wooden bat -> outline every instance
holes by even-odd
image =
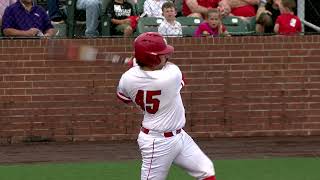
[[[54,60],[71,60],[91,62],[98,61],[106,61],[115,64],[122,64],[132,66],[134,62],[134,60],[133,56],[128,57],[118,53],[114,52],[99,52],[98,48],[88,45],[84,45],[76,44],[72,42],[65,41],[52,39],[48,39],[48,58]]]

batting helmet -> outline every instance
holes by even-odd
[[[149,67],[153,67],[159,65],[161,62],[159,55],[163,55],[171,53],[175,50],[172,46],[168,45],[166,41],[162,35],[156,32],[147,32],[140,35],[135,39],[134,44],[134,51],[137,62]]]

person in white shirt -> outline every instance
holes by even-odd
[[[162,17],[162,5],[166,2],[168,1],[166,0],[146,0],[144,3],[144,10],[143,12],[147,14],[148,17]]]
[[[176,20],[176,11],[174,3],[173,3],[169,1],[165,3],[164,3],[162,7],[162,10],[164,18],[165,18],[159,26],[158,29],[158,31],[161,35],[166,36],[180,36],[180,38],[183,34],[182,33],[182,29],[181,24],[177,21]]]
[[[134,55],[137,65],[131,68],[122,75],[118,85],[117,94],[118,98],[126,103],[134,102],[143,112],[144,115],[139,135],[137,140],[142,156],[141,180],[165,180],[172,164],[173,163],[186,170],[190,175],[199,180],[216,180],[214,167],[212,162],[204,153],[195,142],[183,129],[186,122],[185,115],[185,111],[181,96],[180,91],[185,84],[183,75],[178,66],[168,61],[174,50],[172,46],[168,45],[166,41],[162,35],[156,32],[147,32],[138,36],[134,41]]]

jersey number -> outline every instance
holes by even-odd
[[[135,100],[135,103],[139,105],[140,106],[142,110],[146,111],[151,114],[155,114],[158,110],[159,109],[160,101],[159,99],[152,97],[154,96],[161,95],[161,90],[151,91],[145,91],[147,92],[145,94],[143,90],[138,90]],[[146,104],[145,106],[144,100],[144,96],[146,94]]]

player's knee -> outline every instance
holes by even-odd
[[[215,173],[214,166],[212,162],[213,161],[208,161],[206,166],[202,169],[203,173],[202,171],[202,175],[200,179],[209,180],[213,180],[211,179],[205,179],[209,177],[214,177]]]
[[[216,180],[215,176],[212,176],[208,177],[202,180]]]

